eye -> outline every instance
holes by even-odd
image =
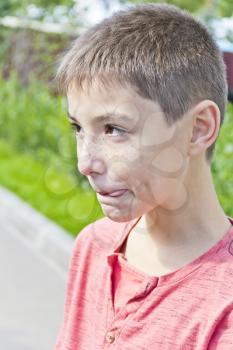
[[[107,129],[111,135],[115,136],[119,136],[125,133],[126,131],[116,127],[110,124],[106,124],[105,127],[106,131]],[[114,129],[117,133],[118,134],[113,135],[113,131]]]
[[[71,127],[77,132],[75,133],[79,133],[81,129],[81,128],[78,124],[72,123],[71,122]]]
[[[107,133],[111,135],[115,136],[119,136],[125,133],[126,131],[116,127],[110,124],[106,124],[105,127],[106,134]],[[79,134],[82,128],[77,124],[75,123],[71,123],[71,127]],[[115,135],[114,135],[113,131],[115,131]]]

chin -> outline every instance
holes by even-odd
[[[121,213],[117,213],[116,210],[112,209],[114,210],[108,211],[110,210],[103,210],[104,213],[106,217],[107,217],[113,221],[118,222],[126,222],[131,220],[131,218],[126,215],[122,215]]]
[[[102,210],[105,216],[112,220],[112,221],[119,222],[127,222],[135,219],[139,217],[140,215],[141,214],[130,212],[129,210],[128,212],[125,210],[120,210],[119,208],[107,206],[102,206]]]

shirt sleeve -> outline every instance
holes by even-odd
[[[213,334],[209,343],[208,350],[232,350],[233,348],[233,310],[231,310],[221,321],[216,328]]]
[[[85,241],[87,236],[89,225],[80,231],[75,240],[70,259],[68,272],[67,279],[65,297],[64,308],[64,312],[62,324],[61,324],[55,341],[55,345],[53,350],[60,350],[64,349],[64,346],[66,334],[66,329],[68,322],[70,311],[72,306],[71,305],[74,298],[74,289],[78,276],[79,268],[79,264],[81,253],[85,245]]]

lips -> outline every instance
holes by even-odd
[[[125,189],[120,189],[122,190],[118,190],[110,192],[96,192],[103,196],[105,196],[116,197],[121,195],[127,190]]]

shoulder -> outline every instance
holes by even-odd
[[[75,240],[74,246],[74,250],[79,249],[82,245],[82,248],[91,249],[93,248],[96,251],[104,250],[108,250],[112,248],[115,244],[120,239],[122,231],[126,227],[127,222],[117,222],[113,221],[107,217],[102,217],[104,218],[99,219],[94,222],[89,224],[82,229],[78,234]]]
[[[127,223],[118,223],[113,221],[106,217],[104,217],[94,222],[89,224],[82,229],[78,234],[74,242],[69,264],[70,278],[73,281],[77,276],[77,271],[81,269],[88,271],[96,269],[101,257],[107,256],[111,252],[112,252],[115,245],[121,238],[121,233]]]

